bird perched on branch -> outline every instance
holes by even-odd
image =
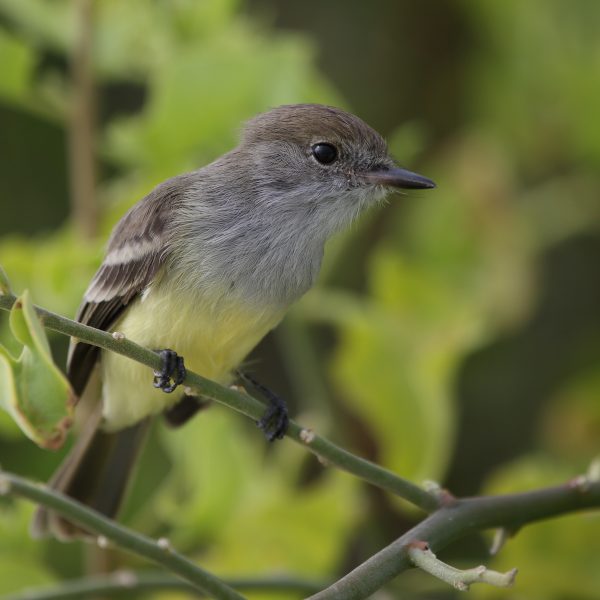
[[[159,352],[163,365],[150,386],[148,368],[125,357],[73,340],[68,361],[68,377],[85,411],[84,425],[73,448],[49,484],[107,515],[114,516],[121,504],[132,467],[152,416],[161,412],[173,426],[189,420],[203,403],[181,387],[186,366],[208,378],[228,385],[237,366],[264,335],[279,323],[288,308],[315,283],[327,238],[350,224],[364,210],[380,202],[390,190],[434,188],[433,181],[399,167],[389,155],[383,138],[356,116],[337,108],[313,104],[280,106],[248,121],[239,146],[206,166],[163,182],[129,210],[116,226],[109,241],[105,258],[85,293],[77,320],[97,328],[121,332],[129,339]],[[52,533],[65,540],[82,532],[78,528],[46,508],[39,508],[33,524],[34,535]],[[270,440],[283,436],[288,421],[285,405],[271,394],[271,406],[260,423]]]

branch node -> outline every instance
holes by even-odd
[[[10,480],[6,477],[0,475],[0,496],[4,496],[9,494],[10,493],[12,488]]]
[[[124,569],[113,572],[113,579],[116,583],[124,588],[134,588],[138,583],[138,578],[136,574],[130,570]]]
[[[485,566],[481,565],[471,569],[461,570],[451,566],[439,560],[431,550],[426,542],[416,541],[407,545],[407,551],[410,559],[415,566],[462,591],[467,591],[472,583],[485,583],[498,587],[508,587],[513,584],[517,573],[517,568],[504,573],[491,570]]]
[[[440,492],[441,488],[441,485],[437,482],[433,480],[424,480],[422,483],[423,488],[428,492],[432,494],[436,494]]]
[[[569,480],[568,484],[567,484],[569,488],[573,489],[583,494],[589,491],[590,486],[591,482],[587,475],[579,475]]]
[[[600,457],[596,457],[590,464],[586,473],[586,474],[576,476],[568,481],[567,485],[570,489],[574,489],[583,494],[589,492],[590,488],[594,483],[598,483],[600,480]]]
[[[317,454],[317,459],[320,464],[324,467],[328,467],[331,466],[331,462],[326,458],[321,455]]]
[[[315,434],[312,429],[307,428],[305,428],[300,431],[300,438],[304,443],[308,445],[312,443],[313,442],[315,438]]]
[[[429,551],[430,549],[428,542],[427,542],[423,540],[415,540],[407,544],[407,546],[409,550],[413,548],[422,551]]]
[[[157,545],[160,549],[165,551],[166,552],[170,552],[174,549],[172,547],[169,539],[165,537],[162,537],[157,540]]]
[[[589,466],[587,473],[587,478],[590,483],[595,483],[600,482],[600,456],[592,460]]]
[[[425,480],[422,485],[425,490],[430,494],[436,498],[441,508],[442,507],[450,507],[456,503],[456,497],[450,492],[446,489],[441,487],[439,483],[435,481],[431,480]]]

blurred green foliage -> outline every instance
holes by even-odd
[[[294,309],[293,320],[258,350],[260,378],[285,391],[301,421],[410,478],[447,481],[456,493],[516,491],[561,481],[585,469],[600,447],[600,294],[598,268],[600,257],[600,131],[597,116],[600,6],[592,1],[512,1],[500,3],[445,3],[470,34],[468,45],[453,65],[461,80],[443,80],[444,94],[433,106],[443,117],[422,112],[386,115],[391,150],[400,160],[438,181],[437,192],[397,199],[330,244],[320,284]],[[80,241],[69,221],[33,236],[0,228],[0,260],[17,291],[28,288],[37,302],[64,314],[73,315],[83,291],[101,258],[103,241],[122,212],[163,179],[205,163],[234,145],[241,121],[273,105],[306,101],[345,104],[333,86],[316,68],[319,45],[295,33],[269,29],[242,2],[218,0],[164,2],[100,0],[95,5],[94,67],[102,100],[97,147],[104,169],[98,191],[103,210],[100,240]],[[156,426],[123,519],[149,534],[169,536],[174,545],[220,575],[261,575],[287,571],[317,578],[343,572],[401,533],[416,515],[344,474],[322,469],[303,450],[284,442],[266,451],[260,433],[238,416],[215,406],[175,433]],[[71,92],[66,65],[75,40],[73,3],[63,0],[0,0],[0,103],[6,110],[64,130]],[[600,584],[594,560],[600,551],[599,517],[579,515],[527,528],[512,539],[491,566],[520,568],[515,590],[472,589],[474,595],[508,598],[597,599]],[[82,563],[71,547],[30,541],[26,534],[30,506],[4,501],[0,506],[0,593],[81,573]],[[1,418],[0,463],[32,477],[47,477],[58,458],[38,451]],[[395,582],[395,588],[414,597],[453,597],[453,591],[424,586],[425,575]],[[481,541],[455,549],[455,559],[467,565],[483,562]],[[363,48],[385,79],[394,68],[386,62],[385,47]],[[410,54],[412,40],[394,36],[382,21],[380,38]],[[0,185],[3,213],[20,215],[14,192]],[[413,56],[416,67],[431,64],[437,40]],[[333,60],[348,61],[355,44],[351,39]],[[434,3],[421,3],[421,18],[436,19]],[[113,563],[138,567],[135,560],[114,553]],[[10,165],[30,178],[36,164]],[[396,93],[417,98],[421,92],[404,85]],[[64,355],[65,341],[52,337],[56,352]],[[395,8],[417,19],[404,1]],[[447,114],[444,98],[462,113]],[[440,132],[428,123],[445,120]],[[39,205],[50,202],[40,189]],[[570,250],[576,258],[562,267]],[[326,395],[327,407],[314,400]]]

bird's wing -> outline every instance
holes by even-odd
[[[116,227],[109,242],[105,258],[88,287],[76,318],[80,322],[107,331],[132,300],[151,284],[165,262],[169,250],[168,227],[171,211],[181,197],[181,188],[176,179],[163,183],[131,209],[121,220]],[[67,365],[67,376],[77,396],[82,395],[98,357],[99,348],[76,340],[71,343]]]

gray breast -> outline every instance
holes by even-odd
[[[205,202],[195,202],[187,205],[177,214],[179,239],[174,243],[170,267],[179,272],[182,282],[198,291],[211,291],[219,295],[230,294],[252,304],[286,306],[298,299],[313,285],[320,268],[326,236],[298,214],[287,214],[283,211],[270,212],[251,210],[236,204],[224,202],[218,208],[207,206]]]

